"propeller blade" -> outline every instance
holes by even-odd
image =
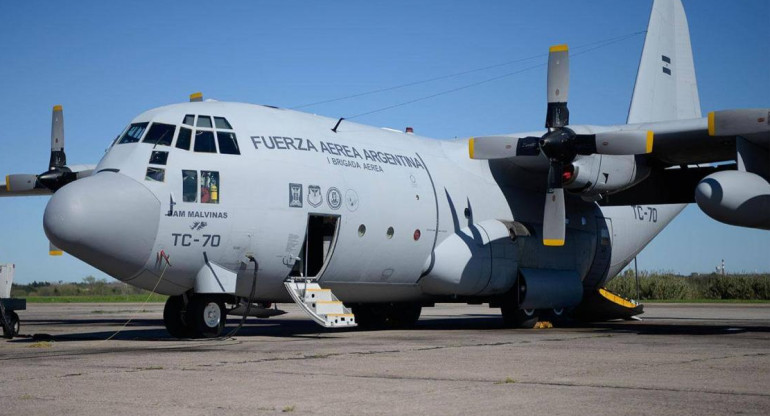
[[[526,137],[520,138],[508,136],[485,136],[483,137],[469,138],[468,147],[470,159],[481,160],[499,159],[519,156],[536,156],[540,154],[539,143],[540,137]]]
[[[708,113],[708,132],[710,136],[724,136],[745,135],[770,132],[770,109],[765,108],[763,109],[750,109],[728,110],[717,111]]]
[[[543,225],[543,244],[547,246],[563,246],[565,239],[565,210],[564,193],[561,176],[563,169],[562,163],[556,160],[551,160],[548,176],[548,188],[546,192],[545,199]]]
[[[548,104],[545,128],[557,128],[565,126],[569,124],[569,112],[567,106],[569,87],[569,61],[568,46],[565,44],[552,46],[549,50],[547,81],[547,98]]]
[[[20,192],[29,191],[37,188],[37,175],[31,174],[12,174],[6,176],[6,182],[5,186],[7,192]]]
[[[63,113],[63,109],[61,105],[54,105],[52,113],[51,140],[51,155],[49,163],[49,170],[53,170],[56,168],[60,168],[66,166],[66,156],[64,152],[64,136]]]
[[[614,155],[627,155],[646,154],[652,152],[654,137],[653,131],[637,130],[604,132],[593,134],[582,134],[576,135],[576,142],[575,149],[578,154],[587,155],[593,154]]]
[[[52,256],[60,256],[64,253],[63,252],[60,248],[56,247],[53,243],[49,241],[49,255]]]

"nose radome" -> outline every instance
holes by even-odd
[[[156,239],[160,217],[160,203],[153,193],[142,184],[122,174],[110,172],[102,172],[66,185],[55,193],[46,206],[43,224],[46,235],[53,244],[80,259],[114,277],[124,280],[131,278],[141,271],[150,256]]]

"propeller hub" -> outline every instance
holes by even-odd
[[[577,152],[575,148],[575,133],[570,129],[565,127],[561,127],[548,132],[540,139],[540,147],[542,151],[550,160],[565,163],[571,162],[576,156]]]

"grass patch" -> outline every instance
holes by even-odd
[[[295,410],[295,406],[293,405],[289,406],[285,406],[281,411],[285,413],[292,412]]]
[[[32,296],[26,298],[28,303],[139,303],[144,302],[148,299],[148,295],[144,294],[132,294],[130,295],[93,295],[71,296]],[[151,294],[148,302],[155,303],[161,303],[166,301],[167,295]]]
[[[54,345],[52,341],[39,341],[33,343],[28,346],[28,348],[50,348]]]
[[[646,304],[657,303],[665,303],[672,304],[683,303],[681,304],[690,303],[715,304],[769,304],[770,300],[764,299],[657,299],[653,300],[642,301]]]

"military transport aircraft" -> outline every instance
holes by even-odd
[[[151,109],[132,120],[96,166],[67,166],[64,150],[62,107],[54,106],[50,169],[39,175],[8,175],[2,196],[53,194],[44,212],[44,231],[54,246],[129,284],[168,295],[163,321],[172,336],[220,336],[227,314],[268,316],[270,303],[295,301],[318,323],[327,327],[405,325],[416,322],[422,307],[438,302],[488,303],[501,309],[505,324],[531,327],[541,314],[561,315],[576,308],[590,310],[608,299],[636,314],[637,306],[607,292],[602,287],[634,258],[695,196],[702,209],[722,222],[770,229],[767,204],[770,191],[767,157],[770,138],[767,109],[726,110],[702,117],[685,12],[679,0],[655,0],[626,124],[606,126],[571,124],[568,110],[569,50],[566,45],[552,46],[549,52],[545,130],[456,140],[439,140],[268,106],[206,100],[194,93],[189,102]]]

